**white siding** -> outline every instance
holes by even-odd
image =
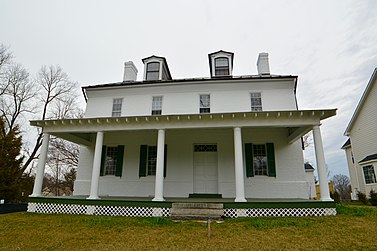
[[[375,82],[371,88],[372,88],[369,93],[366,97],[363,105],[350,131],[350,135],[353,153],[358,174],[359,182],[361,191],[368,194],[371,189],[377,190],[377,184],[371,184],[365,185],[364,176],[363,177],[362,167],[357,163],[362,159],[369,155],[377,153],[377,85]]]
[[[146,86],[133,86],[104,89],[87,89],[88,100],[85,117],[107,117],[111,116],[112,102],[113,98],[123,98],[122,116],[151,115],[151,108],[152,96],[163,96],[163,105],[162,114],[195,114],[199,112],[199,94],[211,94],[211,113],[250,111],[250,92],[261,92],[263,110],[267,111],[276,110],[296,110],[295,98],[293,91],[293,80],[268,80],[262,81],[235,81],[231,83],[223,82],[217,83],[205,81],[201,82],[181,83],[169,83],[164,86],[159,86],[151,84]]]

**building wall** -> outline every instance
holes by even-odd
[[[316,198],[316,188],[315,181],[314,170],[310,170],[305,172],[307,185],[307,191],[310,199],[312,199]]]
[[[211,94],[211,113],[251,111],[250,92],[261,92],[263,110],[267,111],[272,110],[296,110],[296,105],[293,91],[294,85],[293,80],[275,79],[274,81],[268,80],[259,81],[253,80],[239,80],[231,82],[217,80],[216,82],[207,81],[201,82],[168,83],[164,85],[143,85],[127,86],[119,88],[99,89],[87,89],[87,93],[88,99],[85,117],[110,117],[112,112],[112,106],[113,98],[123,98],[122,112],[122,116],[130,116],[151,115],[152,100],[152,96],[163,96],[162,114],[195,114],[199,113],[199,94]]]
[[[353,153],[356,167],[358,172],[358,176],[360,187],[361,192],[368,194],[371,189],[377,190],[377,184],[365,184],[364,176],[362,171],[362,167],[357,163],[362,159],[369,155],[377,153],[377,90],[377,84],[374,83],[371,90],[366,98],[361,110],[353,125],[352,129],[350,131],[350,135]],[[377,168],[375,165],[375,172],[377,176]]]
[[[199,143],[218,144],[218,191],[224,197],[235,198],[235,182],[233,128],[224,128],[226,129],[166,130],[167,156],[167,175],[164,181],[164,197],[186,197],[193,192],[193,145]],[[276,178],[260,176],[245,178],[245,193],[247,198],[308,198],[307,186],[303,164],[303,158],[300,140],[292,144],[287,144],[287,129],[283,128],[242,128],[243,143],[274,143],[276,163]],[[141,131],[110,133],[105,133],[104,145],[125,145],[125,150],[123,166],[123,174],[121,178],[113,176],[100,176],[99,196],[154,196],[155,176],[139,177],[139,153],[141,144],[152,145],[157,145],[157,130]],[[78,172],[78,177],[75,183],[74,195],[89,195],[92,168],[93,150],[88,148],[82,148]]]
[[[360,167],[357,166],[352,159],[352,149],[353,148],[349,147],[345,149],[346,156],[351,183],[351,188],[352,190],[351,195],[351,199],[353,200],[357,200],[357,191],[360,191],[359,183],[358,178],[358,173],[360,173]]]

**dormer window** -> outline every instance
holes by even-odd
[[[220,51],[214,53],[208,54],[209,58],[210,70],[211,77],[227,77],[232,76],[234,54],[233,53],[220,50]]]
[[[165,80],[172,80],[172,79],[165,57],[152,56],[147,58],[142,59],[143,62],[145,67],[144,68],[144,80],[148,81]]]
[[[215,75],[218,76],[228,76],[229,74],[229,62],[228,58],[224,57],[217,57],[219,58],[215,58]]]
[[[160,64],[159,62],[149,62],[151,63],[147,63],[146,70],[146,80],[159,80]]]

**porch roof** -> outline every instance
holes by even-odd
[[[274,111],[242,112],[217,113],[199,114],[181,114],[137,116],[111,117],[79,118],[75,119],[39,120],[30,121],[31,125],[43,128],[43,131],[70,141],[80,144],[87,145],[91,144],[93,134],[99,131],[107,132],[112,131],[148,130],[163,129],[184,129],[207,128],[257,127],[282,127],[289,128],[288,142],[293,142],[311,130],[313,126],[320,124],[320,121],[336,115],[336,109],[328,109],[324,110],[308,110]]]

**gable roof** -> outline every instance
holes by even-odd
[[[365,103],[366,98],[370,92],[374,83],[377,82],[377,68],[375,68],[371,78],[360,100],[357,106],[349,123],[344,133],[345,137],[349,135],[349,131],[353,128],[352,127],[360,112],[364,103]]]
[[[349,137],[348,139],[341,148],[341,149],[345,149],[351,146],[351,142]]]
[[[361,163],[369,161],[376,160],[377,160],[377,153],[375,154],[374,154],[367,156],[363,159],[360,161],[358,162]]]

